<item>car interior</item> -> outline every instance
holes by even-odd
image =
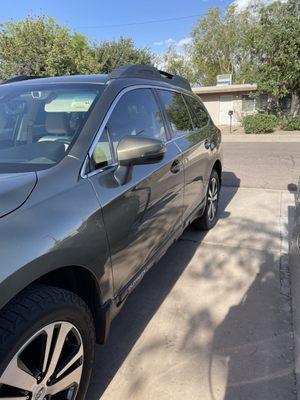
[[[60,161],[66,153],[73,139],[77,136],[85,121],[88,109],[95,97],[94,93],[87,100],[82,99],[82,94],[74,93],[56,93],[53,91],[47,91],[43,92],[30,92],[7,101],[0,101],[0,163],[23,163],[46,164],[54,164]],[[85,100],[87,104],[82,104]]]

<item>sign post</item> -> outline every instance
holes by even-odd
[[[232,122],[233,110],[229,110],[228,113],[228,114],[230,117],[230,133],[232,133]]]

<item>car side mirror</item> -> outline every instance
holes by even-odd
[[[119,163],[120,166],[127,166],[143,164],[149,164],[159,162],[163,158],[166,151],[166,147],[164,143],[160,140],[149,138],[134,136],[125,136],[119,143],[116,150]]]

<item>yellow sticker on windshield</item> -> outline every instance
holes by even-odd
[[[48,103],[45,104],[45,111],[48,112],[87,112],[92,104],[96,96],[96,93],[77,93],[75,94],[69,93],[67,94],[60,94],[58,95]]]
[[[89,109],[93,101],[92,99],[73,99],[72,103],[71,104],[71,109],[74,111],[87,112]]]

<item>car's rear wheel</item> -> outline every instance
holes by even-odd
[[[42,285],[37,285],[24,291],[6,306],[0,313],[0,400],[57,400],[84,400],[91,373],[94,355],[94,344],[95,338],[93,321],[87,305],[75,294],[65,290]]]
[[[206,206],[203,215],[199,218],[195,219],[192,224],[195,229],[202,230],[209,230],[214,227],[217,221],[218,207],[219,202],[220,186],[220,181],[218,173],[213,168],[210,178],[208,186],[206,202]]]

